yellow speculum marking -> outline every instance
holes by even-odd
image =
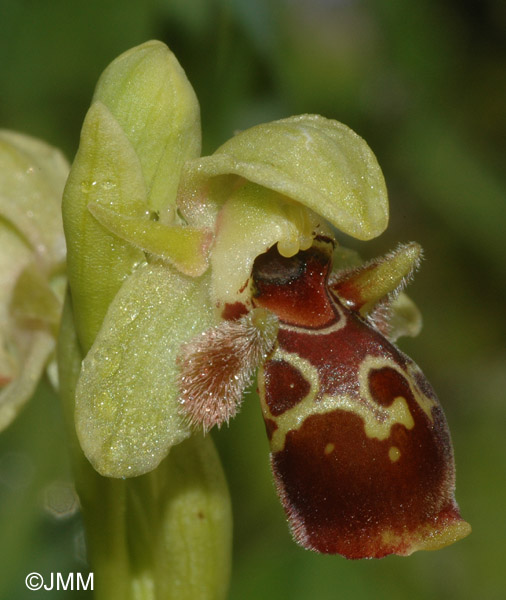
[[[324,454],[327,455],[331,454],[334,450],[335,449],[335,445],[332,443],[327,443],[324,449]]]
[[[396,424],[402,425],[409,430],[414,427],[414,421],[406,401],[403,397],[397,397],[389,407],[381,408],[377,411],[383,420],[380,421],[367,405],[360,406],[361,409],[354,411],[364,419],[365,432],[368,438],[375,438],[382,441],[390,437],[391,427]]]
[[[395,446],[391,446],[389,450],[389,458],[391,462],[395,462],[400,459],[401,454],[400,449]]]
[[[307,360],[294,353],[286,352],[278,347],[272,356],[272,360],[284,360],[300,372],[310,385],[309,393],[296,405],[277,417],[272,415],[265,401],[265,383],[262,370],[259,377],[259,387],[264,392],[260,394],[264,416],[276,422],[277,428],[273,433],[271,440],[271,452],[277,452],[283,450],[288,432],[299,430],[306,418],[313,415],[324,414],[339,409],[357,414],[364,421],[364,430],[367,437],[383,441],[390,437],[391,429],[395,424],[403,425],[407,430],[414,428],[414,421],[405,398],[397,397],[389,407],[379,406],[371,396],[368,383],[368,370],[386,367],[393,368],[405,377],[402,370],[391,360],[375,357],[366,357],[359,370],[360,399],[345,393],[339,396],[323,395],[319,401],[315,402],[320,386],[318,370]],[[418,392],[410,382],[406,379],[417,402],[431,419],[430,409],[435,403]]]

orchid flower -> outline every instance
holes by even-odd
[[[420,312],[402,290],[419,263],[421,250],[417,243],[403,244],[385,256],[365,263],[339,243],[347,235],[364,242],[381,234],[389,223],[386,185],[376,158],[364,140],[343,124],[317,115],[301,115],[257,126],[238,133],[209,156],[200,157],[200,127],[198,101],[174,55],[160,42],[149,42],[118,57],[102,75],[83,126],[81,141],[65,190],[63,211],[68,250],[68,274],[76,332],[84,358],[76,387],[75,423],[82,450],[95,469],[104,477],[132,478],[154,471],[175,445],[229,421],[237,413],[245,391],[257,375],[260,400],[270,446],[273,475],[295,540],[306,548],[353,558],[376,557],[442,547],[470,533],[455,504],[453,451],[446,422],[436,395],[419,368],[393,344],[399,336],[419,333]]]

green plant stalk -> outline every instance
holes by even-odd
[[[101,476],[90,465],[82,452],[75,432],[74,419],[74,394],[81,367],[81,354],[73,321],[71,303],[67,297],[62,318],[58,350],[60,386],[77,491],[80,497],[91,568],[94,574],[96,600],[191,600],[195,598],[218,600],[226,597],[230,572],[231,526],[230,503],[224,475],[211,438],[196,435],[175,447],[159,467],[147,475],[130,479],[114,479]]]
[[[102,478],[90,465],[82,452],[75,432],[74,419],[74,407],[75,389],[80,372],[82,359],[73,320],[71,302],[68,295],[62,314],[58,347],[58,359],[60,391],[76,489],[79,495],[85,528],[88,551],[94,576],[95,592],[97,599],[131,598],[128,588],[128,560],[124,520],[125,504],[125,481]]]

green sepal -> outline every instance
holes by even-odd
[[[76,427],[83,451],[97,471],[104,476],[117,477],[133,477],[153,470],[167,454],[172,446],[179,443],[190,435],[190,428],[181,415],[178,402],[179,392],[176,382],[177,369],[176,360],[181,344],[214,324],[213,311],[208,298],[208,277],[196,278],[185,277],[166,264],[153,263],[140,266],[125,282],[112,303],[95,342],[84,361],[76,393]]]
[[[179,201],[183,215],[207,225],[213,221],[219,208],[237,184],[238,176],[280,193],[302,204],[324,218],[341,231],[361,240],[374,238],[384,231],[388,222],[388,202],[384,178],[374,155],[364,140],[343,124],[317,115],[300,115],[251,128],[240,133],[225,143],[213,155],[188,162],[183,173]]]
[[[105,104],[122,128],[139,158],[147,193],[147,205],[151,211],[168,211],[168,222],[174,209],[181,168],[186,160],[199,156],[201,147],[200,112],[198,101],[192,87],[178,61],[166,45],[158,41],[150,41],[127,51],[114,60],[105,70],[98,81],[93,100]]]
[[[123,131],[108,109],[102,103],[94,103],[88,111],[82,128],[81,142],[66,185],[63,200],[63,219],[68,251],[67,256],[68,273],[79,340],[85,354],[91,346],[99,330],[108,307],[124,280],[131,272],[135,264],[144,260],[144,253],[105,229],[89,212],[88,205],[92,202],[121,207],[123,214],[137,214],[146,208],[146,191],[138,157]]]
[[[190,276],[200,276],[207,268],[208,262],[207,250],[212,240],[212,234],[208,231],[181,225],[168,225],[142,217],[123,215],[98,203],[90,203],[88,207],[91,213],[101,225],[122,239],[157,258],[167,261],[183,273]]]

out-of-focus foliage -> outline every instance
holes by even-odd
[[[61,147],[71,159],[77,147],[80,126],[100,72],[119,53],[150,38],[162,39],[174,51],[196,91],[201,104],[205,155],[229,138],[232,133],[258,123],[305,112],[318,113],[348,124],[370,143],[383,170],[390,193],[391,223],[385,234],[373,242],[356,244],[342,237],[366,258],[381,254],[400,241],[417,240],[425,249],[425,261],[409,292],[424,312],[424,329],[419,337],[400,344],[422,367],[441,398],[453,434],[457,467],[457,499],[474,532],[462,542],[441,551],[372,562],[353,562],[303,551],[291,542],[271,481],[267,457],[268,447],[256,398],[252,395],[231,427],[216,435],[233,495],[235,523],[235,560],[230,599],[282,598],[331,600],[335,598],[436,600],[446,598],[500,600],[504,595],[506,579],[503,565],[506,443],[503,428],[506,417],[506,352],[505,347],[506,229],[506,7],[502,0],[476,2],[312,0],[154,0],[134,3],[106,0],[37,2],[0,0],[0,127],[26,132]],[[0,439],[0,525],[1,537],[0,598],[32,598],[23,581],[28,572],[84,571],[78,516],[69,508],[59,520],[46,500],[55,483],[69,480],[58,400],[44,387],[14,425]]]

